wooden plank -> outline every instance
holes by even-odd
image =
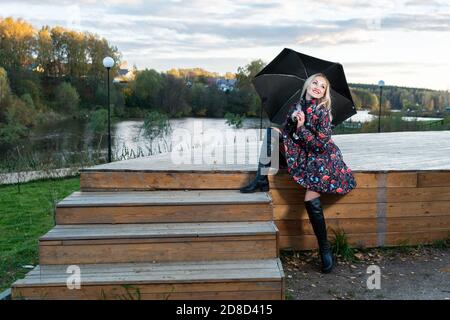
[[[225,278],[220,274],[216,273],[204,278],[206,280],[198,280],[198,273],[210,273],[207,269],[196,272],[187,271],[176,274],[164,272],[162,271],[158,273],[152,274],[152,276],[137,274],[130,275],[125,273],[114,273],[110,272],[103,274],[87,274],[83,268],[80,268],[82,277],[82,281],[84,285],[126,284],[132,283],[135,284],[152,283],[157,284],[165,284],[169,283],[176,284],[209,283],[213,284],[217,282],[224,281],[244,280],[249,281],[276,281],[280,279],[280,274],[275,270],[265,270],[253,269],[252,273],[252,277],[247,277],[242,275],[242,271],[238,271],[222,270],[222,273],[226,273]],[[67,272],[54,275],[28,276],[21,281],[14,284],[15,287],[45,286],[49,287],[64,284],[67,280]]]
[[[191,281],[188,276],[184,283],[168,278],[163,282],[152,281],[152,280],[134,282],[134,277],[130,278],[129,283],[122,281],[116,281],[112,276],[108,276],[105,280],[100,283],[96,281],[91,282],[91,279],[84,279],[82,286],[93,288],[97,286],[100,287],[119,287],[122,285],[133,287],[145,287],[141,293],[160,293],[173,291],[176,292],[197,292],[218,290],[219,291],[235,291],[240,290],[244,291],[255,290],[280,290],[280,279],[279,275],[276,280],[272,277],[265,279],[257,279],[255,276],[254,279],[247,279],[244,277],[240,278],[239,274],[232,273],[233,278],[229,277],[212,281],[208,280],[206,282],[200,281]],[[43,280],[35,279],[31,279],[24,283],[14,285],[14,288],[56,288],[60,286],[64,286],[67,279],[57,280],[58,282],[54,284],[47,281],[53,281],[44,277]]]
[[[151,283],[164,285],[168,283],[175,284],[209,283],[213,284],[217,282],[241,280],[239,281],[275,281],[280,280],[280,273],[274,269],[265,269],[233,270],[223,269],[212,273],[207,269],[194,271],[166,272],[162,271],[143,274],[138,273],[130,274],[122,272],[106,272],[99,274],[90,274],[86,272],[85,268],[80,267],[83,285],[126,284],[136,284]],[[15,287],[44,286],[52,286],[63,285],[67,280],[67,274],[65,270],[59,274],[46,274],[31,276],[27,275],[25,279],[19,281],[14,284]],[[201,277],[205,272],[209,275]],[[246,275],[251,271],[251,276]],[[225,276],[221,275],[226,272]]]
[[[406,232],[390,232],[386,233],[385,245],[397,246],[404,245],[428,244],[434,241],[444,239],[450,236],[449,230],[434,229],[430,229],[426,231]]]
[[[276,290],[260,290],[259,288],[264,287],[264,283],[255,282],[250,284],[256,289],[252,289],[243,290],[241,285],[236,291],[226,290],[218,290],[214,287],[208,291],[196,288],[200,285],[193,285],[185,289],[190,292],[179,292],[179,288],[175,286],[171,286],[167,291],[156,293],[146,293],[155,285],[145,285],[133,286],[126,288],[122,286],[84,286],[79,290],[68,290],[67,287],[22,288],[12,289],[13,299],[20,299],[57,300],[123,300],[201,300],[280,300],[281,287]]]
[[[216,236],[212,236],[208,237],[185,237],[169,238],[165,237],[155,238],[136,238],[132,239],[128,238],[116,239],[100,239],[78,240],[66,240],[61,242],[61,245],[65,246],[82,245],[89,245],[94,244],[98,245],[123,244],[131,244],[135,243],[139,244],[148,243],[148,244],[155,243],[179,243],[180,241],[192,243],[193,242],[201,242],[222,241],[226,241],[230,240],[230,236],[224,236],[220,237]],[[254,240],[274,240],[275,236],[273,235],[254,235],[250,237]],[[245,241],[249,240],[249,236],[233,236],[233,241]],[[39,244],[40,246],[44,246],[55,245],[53,244],[47,244],[51,241],[40,241]]]
[[[385,188],[387,202],[435,201],[450,201],[450,187],[429,187],[423,188],[397,187],[395,188]],[[362,189],[356,188],[349,193],[345,195],[323,194],[321,199],[323,204],[339,203],[339,204],[350,203],[377,203],[378,188],[370,188]],[[269,192],[274,204],[302,204],[304,201],[305,190],[283,189],[269,190]]]
[[[268,221],[273,219],[272,206],[269,204],[231,204],[225,205],[219,204],[214,206],[204,205],[194,205],[174,206],[164,205],[117,207],[56,207],[56,224],[103,224],[112,223],[116,224],[125,223],[146,223],[183,222],[216,222],[220,221],[224,222],[231,221]]]
[[[129,172],[125,171],[121,172],[103,172],[82,172],[80,176],[80,185],[82,191],[103,190],[115,189],[116,190],[147,190],[170,189],[236,189],[248,182],[248,180],[253,178],[256,174],[248,172],[214,172],[202,171],[193,173],[189,172]]]
[[[386,215],[387,218],[396,217],[416,217],[418,218],[430,216],[446,216],[450,215],[450,201],[415,201],[413,202],[392,202],[386,203],[387,210]],[[323,204],[324,217],[328,219],[339,218],[345,219],[350,218],[376,218],[377,214],[377,203],[349,203],[347,204]],[[305,208],[303,204],[278,204],[273,206],[273,212],[274,220],[284,220],[309,219]]]
[[[448,170],[438,170],[440,171],[425,172],[427,171],[422,172],[418,172],[418,187],[450,187],[450,171]]]
[[[105,206],[124,206],[147,205],[190,205],[194,204],[198,205],[202,204],[207,205],[230,204],[265,203],[271,202],[266,193],[260,192],[243,194],[236,190],[190,190],[186,191],[174,190],[166,191],[139,191],[101,192],[75,192],[58,203],[58,207]]]
[[[417,171],[397,172],[386,172],[386,180],[385,187],[417,187]],[[280,170],[278,174],[274,175],[268,175],[269,179],[270,187],[274,189],[303,189],[303,187],[294,181],[290,175],[284,170]],[[353,172],[357,183],[357,188],[376,188],[379,184],[379,172]]]
[[[385,234],[384,246],[396,246],[407,245],[428,244],[434,241],[447,238],[450,235],[448,230],[433,229],[433,230],[410,232],[389,232]],[[317,248],[317,241],[314,235],[302,235],[298,236],[280,236],[280,248],[283,250],[293,249],[298,250],[309,250]],[[347,234],[348,241],[352,246],[373,247],[378,247],[378,233],[366,233],[364,234]],[[329,235],[329,240],[331,240],[333,236]]]
[[[418,187],[416,188],[387,188],[386,193],[387,198],[387,202],[400,202],[423,201],[450,201],[450,187]]]
[[[80,178],[81,191],[112,190],[148,190],[171,189],[175,190],[180,189],[237,189],[254,179],[255,173],[246,171],[240,172],[210,172],[206,171],[190,172],[185,172],[180,170],[179,172],[163,172],[159,171],[153,172],[112,171],[86,172],[82,172]],[[397,172],[393,172],[386,172],[387,176],[386,187],[417,187],[417,171]],[[296,188],[304,188],[296,183],[288,173],[286,169],[280,169],[277,174],[268,176],[271,187],[275,189]],[[359,188],[371,188],[377,186],[377,172],[355,172],[354,174]]]
[[[386,181],[386,185],[381,187],[393,188],[400,187],[406,188],[407,187],[412,188],[416,188],[417,186],[417,173],[418,172],[415,171],[411,172],[391,172],[387,173]]]
[[[322,203],[325,218],[340,218],[344,219],[349,218],[376,218],[377,210],[377,203],[364,203],[324,204]],[[273,206],[273,214],[274,220],[309,219],[304,204],[277,204]]]
[[[450,215],[448,216],[437,216],[421,217],[420,219],[413,217],[388,218],[386,221],[386,232],[407,232],[433,230],[435,229],[450,230]],[[354,233],[360,234],[365,233],[372,233],[377,232],[377,219],[369,218],[359,218],[345,219],[340,218],[336,219],[326,219],[327,228],[336,230],[340,229],[344,230],[347,234]],[[298,219],[296,220],[276,220],[275,222],[282,236],[291,236],[307,234],[310,235],[315,235],[309,220],[303,219]]]
[[[193,236],[195,237],[174,237],[170,238],[164,237],[138,238],[127,238],[105,239],[101,238],[97,239],[69,240],[65,240],[60,243],[64,246],[77,245],[88,245],[92,244],[103,245],[116,244],[114,245],[123,244],[138,244],[167,243],[177,243],[181,241],[190,243],[195,242],[210,242],[212,238],[215,241],[226,241],[230,240],[230,236],[219,236],[199,237]],[[275,235],[267,234],[265,235],[251,235],[251,240],[275,240]],[[248,235],[244,235],[242,236],[232,236],[233,241],[248,241],[250,236]],[[40,246],[46,246],[48,241],[40,241]]]
[[[45,235],[40,238],[40,241],[46,241],[57,240],[61,241],[68,240],[97,239],[129,239],[144,238],[167,237],[167,238],[192,237],[230,236],[237,235],[237,236],[275,234],[276,228],[272,221],[260,221],[256,222],[213,222],[191,223],[163,223],[145,224],[95,225],[57,225]]]
[[[413,217],[393,217],[387,219],[387,232],[403,232],[424,231],[429,230],[440,229],[444,230],[447,229],[450,233],[450,215],[446,216],[437,216],[419,217],[421,218]]]
[[[371,233],[377,231],[377,220],[372,218],[362,218],[342,219],[326,219],[326,224],[331,236],[331,229],[341,229],[348,233]],[[285,236],[301,235],[305,234],[314,235],[314,232],[311,224],[309,220],[301,219],[295,220],[276,220],[275,222],[280,231],[280,235]]]
[[[81,264],[79,265],[90,284],[94,284],[109,283],[110,280],[105,278],[109,275],[121,275],[113,280],[118,283],[126,283],[130,281],[129,276],[141,275],[144,276],[136,281],[161,281],[165,282],[169,281],[212,281],[228,279],[233,279],[228,272],[236,272],[240,274],[240,279],[246,279],[259,280],[272,278],[275,273],[279,277],[284,274],[280,268],[280,262],[278,257],[274,259],[244,260],[193,261],[153,263],[127,263],[105,264]],[[28,280],[34,277],[46,280],[47,285],[58,284],[59,281],[65,282],[67,277],[66,269],[70,265],[39,265],[27,274],[25,279],[16,281],[15,285],[19,285],[23,283],[31,284]],[[255,269],[265,273],[263,278],[256,278],[253,272]],[[188,280],[185,275],[189,276]],[[170,279],[166,277],[170,275]]]
[[[387,203],[387,217],[415,217],[419,219],[423,217],[432,216],[436,216],[441,215],[446,216],[450,215],[450,201],[441,200],[443,201],[421,201],[399,202],[391,202]]]
[[[321,196],[322,204],[336,204],[359,203],[377,203],[377,196],[378,188],[356,188],[349,193],[345,195],[323,194]],[[272,199],[273,205],[286,204],[304,204],[305,189],[300,191],[295,189],[271,189],[269,192]],[[393,188],[396,189],[413,189],[411,188]]]
[[[280,270],[281,260],[277,259],[200,261],[184,262],[148,263],[102,264],[79,265],[82,275],[81,290],[68,290],[66,286],[67,275],[66,270],[68,265],[40,265],[26,275],[24,279],[16,281],[13,285],[13,298],[38,299],[127,299],[163,299],[181,297],[189,297],[194,299],[212,297],[232,297],[247,293],[252,297],[280,299],[282,295],[282,282],[285,274]]]
[[[280,294],[281,296],[281,300],[286,300],[285,290],[286,286],[286,280],[285,275],[284,273],[282,264],[280,259],[278,257],[277,262],[280,273],[282,279],[281,280],[281,290]],[[278,244],[279,242],[278,237],[277,240]],[[278,249],[279,251],[279,247],[278,245]]]
[[[212,237],[209,242],[182,242],[184,241],[173,242],[122,244],[101,244],[97,245],[94,240],[91,244],[81,245],[45,246],[40,246],[40,264],[84,264],[107,263],[144,262],[211,260],[222,260],[263,259],[276,258],[278,255],[275,238],[267,240],[253,240],[250,235],[247,241],[235,241],[231,238],[228,240],[214,241]]]

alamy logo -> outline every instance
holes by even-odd
[[[369,265],[367,269],[366,273],[371,274],[368,278],[366,283],[369,290],[377,289],[381,289],[381,271],[379,266],[375,265]]]
[[[70,275],[67,279],[66,283],[67,287],[69,290],[80,289],[81,287],[81,270],[79,266],[75,265],[71,265],[67,267],[66,273],[70,274]]]

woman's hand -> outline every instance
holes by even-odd
[[[297,129],[304,125],[305,118],[305,114],[301,110],[293,113],[293,118],[297,120]]]

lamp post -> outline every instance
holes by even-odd
[[[382,80],[381,79],[378,83],[380,89],[379,110],[378,128],[378,133],[382,132],[381,131],[381,112],[382,100],[381,102],[382,96],[382,89],[385,84],[386,83]]]
[[[107,70],[107,93],[108,99],[107,97],[108,103],[108,162],[112,162],[111,141],[111,127],[110,118],[111,114],[110,109],[110,70],[114,65],[115,63],[112,57],[105,57],[103,60],[103,64],[104,66]]]

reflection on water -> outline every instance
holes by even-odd
[[[358,110],[356,114],[349,118],[347,121],[358,122],[368,122],[377,118],[377,116],[375,115],[369,114],[369,110]],[[443,118],[420,117],[403,116],[402,115],[402,120],[407,121],[415,121],[413,120],[422,121],[431,121],[442,120]],[[395,110],[392,110],[394,113],[399,111]]]
[[[94,153],[98,151],[106,158],[108,142],[106,132],[102,137],[93,135],[85,121],[79,120],[68,120],[56,123],[40,126],[33,129],[31,137],[20,142],[21,154],[32,154],[43,161],[47,158],[57,158],[59,153],[65,159],[76,156],[83,152]],[[146,137],[141,129],[142,121],[127,120],[118,122],[112,126],[112,146],[114,158],[118,159],[139,156],[145,156],[157,153],[171,151],[172,134],[152,140]],[[235,136],[248,129],[259,128],[261,121],[257,118],[250,118],[244,119],[242,129],[234,129],[227,124],[225,119],[207,118],[183,118],[169,120],[172,133],[183,134],[188,131],[191,135],[197,135],[214,129],[221,133],[230,132]],[[15,152],[15,148],[2,150],[0,160],[6,160],[8,152]],[[267,127],[269,123],[267,119],[263,119],[263,127]]]

